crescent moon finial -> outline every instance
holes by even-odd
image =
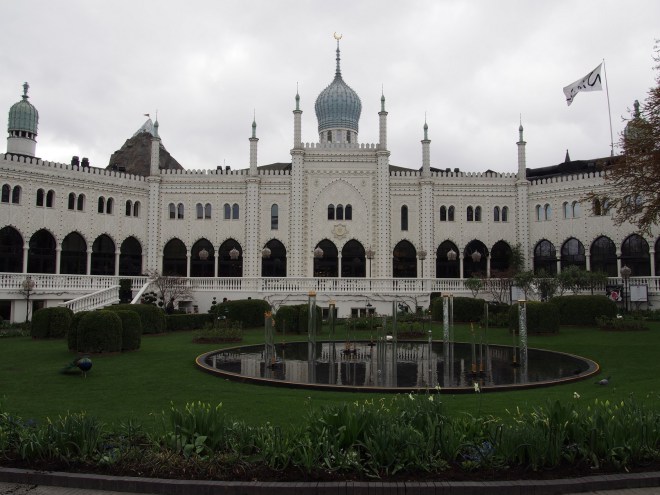
[[[338,42],[343,36],[344,35],[340,34],[338,35],[335,31],[334,33],[333,36]]]

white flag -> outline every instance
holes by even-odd
[[[583,91],[602,91],[601,78],[601,74],[602,62],[599,66],[582,78],[563,88],[563,91],[566,97],[567,106],[570,106],[578,92]]]

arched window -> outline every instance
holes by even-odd
[[[203,219],[204,217],[203,205],[201,203],[197,203],[196,206],[196,211],[197,219]]]
[[[593,241],[590,250],[590,270],[593,272],[602,272],[606,274],[610,277],[617,277],[617,256],[615,243],[609,238],[605,236],[600,236]]]
[[[119,267],[119,275],[124,276],[134,276],[142,274],[142,249],[138,240],[131,236],[123,241],[120,248]]]
[[[544,219],[547,220],[551,220],[552,218],[552,209],[550,205],[548,204],[547,203],[544,207]]]
[[[493,218],[494,222],[499,222],[500,220],[500,208],[497,206],[495,206],[493,212]]]
[[[2,187],[1,202],[4,203],[9,203],[10,199],[11,188],[8,184],[4,184]],[[37,206],[39,206],[38,203]],[[43,190],[42,193],[43,195]]]
[[[333,204],[329,204],[328,207],[328,212],[327,214],[328,220],[334,220],[335,218],[335,208]]]
[[[262,264],[261,277],[286,277],[287,271],[287,267],[286,250],[283,244],[278,240],[272,239],[264,246],[271,252],[267,257],[262,255]]]
[[[542,208],[540,205],[536,205],[535,209],[536,213],[536,221],[541,221],[542,219]]]
[[[498,241],[493,246],[491,250],[491,277],[496,278],[508,277],[510,274],[511,265],[513,254],[512,250],[508,243],[504,241]]]
[[[568,202],[564,202],[562,206],[563,206],[563,215],[564,219],[568,219],[572,217],[571,210],[571,208]]]
[[[232,206],[232,219],[236,220],[239,219],[239,205],[236,203],[235,202]]]
[[[114,202],[113,198],[109,198],[107,199],[106,208],[106,213],[108,214],[112,214],[113,212],[113,208]]]
[[[191,252],[191,264],[190,273],[191,277],[214,277],[215,255],[215,251],[211,242],[206,239],[199,239],[193,246]]]
[[[436,254],[436,278],[460,278],[460,268],[459,251],[457,247],[453,242],[446,240],[439,245]]]
[[[82,211],[84,210],[85,196],[84,194],[80,194],[77,199],[77,209],[78,211]]]
[[[13,190],[12,191],[12,203],[15,204],[20,204],[21,188],[20,186],[14,186]]]
[[[440,221],[443,222],[447,221],[447,209],[444,205],[440,207]]]
[[[140,209],[140,202],[138,201],[136,201],[133,206],[133,216],[135,217],[139,217]]]
[[[76,199],[76,195],[72,192],[68,195],[68,209],[70,210],[74,210],[75,208]]]
[[[579,218],[581,215],[581,207],[579,202],[574,200],[571,206],[572,212],[572,217],[575,218]]]
[[[396,245],[393,251],[393,278],[417,278],[417,253],[415,248],[409,241],[403,240]]]
[[[169,240],[165,246],[163,252],[163,270],[162,272],[164,276],[176,276],[185,277],[187,274],[187,250],[185,244],[177,238]]]
[[[105,198],[102,196],[101,195],[98,199],[98,210],[97,208],[98,213],[104,213],[105,209]]]
[[[569,266],[576,266],[582,270],[586,269],[586,259],[584,246],[577,238],[570,238],[562,245],[561,252],[561,269],[563,270]]]
[[[52,234],[45,229],[41,229],[34,234],[30,239],[28,253],[28,273],[55,273],[56,269],[56,241]]]
[[[538,274],[541,270],[548,274],[553,275],[557,273],[557,269],[556,248],[549,240],[541,240],[536,244],[534,251],[534,272]]]
[[[505,206],[502,208],[501,215],[501,221],[504,222],[508,222],[508,208],[509,207]]]
[[[454,206],[450,206],[448,209],[448,221],[453,222],[455,217],[455,210]]]
[[[177,206],[177,218],[180,219],[184,219],[184,207],[183,203],[179,203]]]
[[[464,250],[463,263],[463,274],[464,278],[469,278],[473,276],[487,276],[487,261],[489,254],[488,249],[482,241],[474,240],[467,244]]]
[[[323,255],[320,257],[314,257],[313,277],[338,277],[338,251],[336,245],[331,241],[327,239],[324,239],[317,244],[314,249],[319,248],[323,251]]]
[[[278,230],[279,222],[279,209],[277,204],[272,204],[271,207],[271,230]]]
[[[628,237],[623,241],[621,249],[621,266],[628,266],[631,270],[631,276],[650,276],[650,257],[649,246],[646,240],[636,233]]]
[[[60,260],[60,273],[65,274],[86,274],[87,268],[87,244],[83,237],[78,232],[72,232],[63,239]]]
[[[168,207],[169,213],[169,218],[171,219],[175,219],[176,217],[176,208],[174,204],[175,203],[170,203]]]
[[[115,243],[108,235],[104,234],[97,237],[92,246],[91,265],[91,275],[115,275]]]
[[[125,216],[131,216],[132,214],[132,202],[131,200],[127,200],[125,206]]]
[[[468,206],[467,209],[467,221],[470,222],[474,221],[474,211],[472,206]]]
[[[344,218],[344,213],[343,206],[340,204],[339,203],[336,207],[336,219],[339,220],[343,220]]]
[[[593,200],[592,205],[592,210],[594,215],[596,216],[600,216],[602,215],[601,204],[600,200],[597,198]]]
[[[344,212],[344,216],[345,220],[352,220],[352,205],[348,204],[345,207]]]
[[[327,136],[327,140],[328,142],[332,142],[332,131],[328,131]]]
[[[231,206],[227,203],[225,203],[224,206],[224,219],[226,220],[230,220],[231,218]]]
[[[206,203],[204,207],[204,218],[207,219],[211,219],[212,217],[212,206],[210,203]]]
[[[41,207],[45,206],[44,205],[44,195],[45,193],[43,189],[38,189],[37,191],[36,202],[36,206]],[[7,200],[5,201],[2,202],[9,202],[9,189],[7,195]]]
[[[366,277],[365,249],[361,243],[355,240],[350,240],[342,247],[341,276],[345,278],[361,277],[362,278]]]
[[[243,254],[241,245],[235,239],[229,239],[223,242],[218,251],[218,277],[242,277],[243,271]],[[233,250],[239,254],[234,260],[231,255]]]
[[[602,215],[609,215],[610,213],[610,204],[609,200],[605,199],[602,203]]]
[[[23,239],[19,232],[12,227],[8,226],[0,229],[0,272],[12,272],[19,273],[23,271],[23,248],[24,244]]]
[[[475,209],[475,221],[480,222],[481,220],[481,214],[482,210],[480,206],[477,206]]]
[[[346,134],[346,142],[349,143],[351,142],[351,138],[350,131],[347,131]]]
[[[53,190],[49,190],[46,195],[46,207],[52,208],[54,203],[54,199],[55,193]]]
[[[408,207],[404,204],[401,208],[400,217],[401,215],[401,230],[403,231],[407,231],[408,229]]]

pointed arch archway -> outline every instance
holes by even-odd
[[[542,271],[553,276],[557,273],[557,262],[556,249],[553,243],[545,239],[543,239],[537,243],[534,249],[534,256],[533,260],[534,268],[534,273],[538,273]]]
[[[632,234],[623,241],[621,249],[621,265],[631,268],[631,276],[650,276],[650,255],[649,246],[646,240],[638,234]]]
[[[590,249],[590,270],[593,272],[602,272],[606,274],[610,277],[615,277],[618,275],[617,270],[617,262],[616,245],[608,236],[600,236],[592,242]]]
[[[393,261],[392,265],[394,278],[417,278],[417,253],[415,247],[408,240],[401,240],[395,247],[393,251]]]
[[[436,251],[436,278],[460,278],[460,264],[458,247],[452,242],[448,240],[444,240],[438,247]]]
[[[128,236],[122,243],[120,247],[119,268],[119,275],[129,275],[133,276],[142,274],[142,248],[140,243],[134,236]]]
[[[0,271],[5,272],[11,272],[20,273],[23,269],[23,252],[24,242],[20,233],[14,228],[10,226],[0,229]]]
[[[494,244],[491,250],[491,268],[490,266],[491,273],[491,277],[499,278],[506,277],[510,274],[511,264],[513,253],[512,249],[508,243],[502,240],[500,240]]]
[[[82,235],[77,232],[71,232],[63,239],[60,260],[60,273],[65,274],[87,274],[87,244]]]
[[[178,276],[183,277],[187,276],[187,249],[184,243],[179,238],[174,238],[168,241],[163,250],[163,265],[162,274],[166,276]]]
[[[584,245],[577,239],[573,237],[566,240],[562,246],[561,251],[561,269],[563,270],[570,266],[575,266],[582,270],[586,270],[586,258]]]
[[[56,273],[56,242],[54,237],[48,230],[42,229],[33,234],[29,241],[28,258],[28,273]]]
[[[469,242],[466,246],[464,250],[463,269],[464,267],[464,278],[469,278],[473,276],[487,276],[487,259],[489,255],[488,247],[481,241],[476,239]]]
[[[265,257],[262,252],[262,264],[261,277],[286,277],[287,269],[286,248],[278,239],[272,239],[266,243],[264,248],[269,250],[265,252],[269,255]]]
[[[91,275],[115,275],[115,243],[108,235],[102,234],[96,238],[92,246],[91,265]]]
[[[338,250],[335,244],[326,238],[317,244],[314,251],[316,253],[319,247],[323,252],[322,256],[318,257],[314,254],[314,264],[313,277],[338,277]]]
[[[242,277],[243,267],[242,246],[234,239],[229,239],[222,243],[218,251],[218,277]],[[232,250],[238,251],[238,255],[234,258],[232,258]]]
[[[211,242],[204,238],[197,240],[193,246],[191,252],[191,258],[190,277],[213,277],[215,269],[215,250]]]
[[[362,278],[366,277],[365,249],[359,241],[352,239],[345,243],[342,249],[341,272],[341,276],[344,278]]]

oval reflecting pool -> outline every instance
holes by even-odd
[[[476,382],[483,391],[545,386],[584,379],[600,371],[596,362],[578,356],[539,349],[529,348],[526,355],[516,347],[514,360],[514,348],[505,346],[455,343],[407,341],[391,342],[382,341],[377,343],[363,342],[316,342],[297,342],[271,347],[260,345],[235,347],[206,353],[196,359],[197,365],[204,370],[229,379],[278,386],[385,392],[421,391],[441,387],[443,392],[462,392],[473,391]]]

